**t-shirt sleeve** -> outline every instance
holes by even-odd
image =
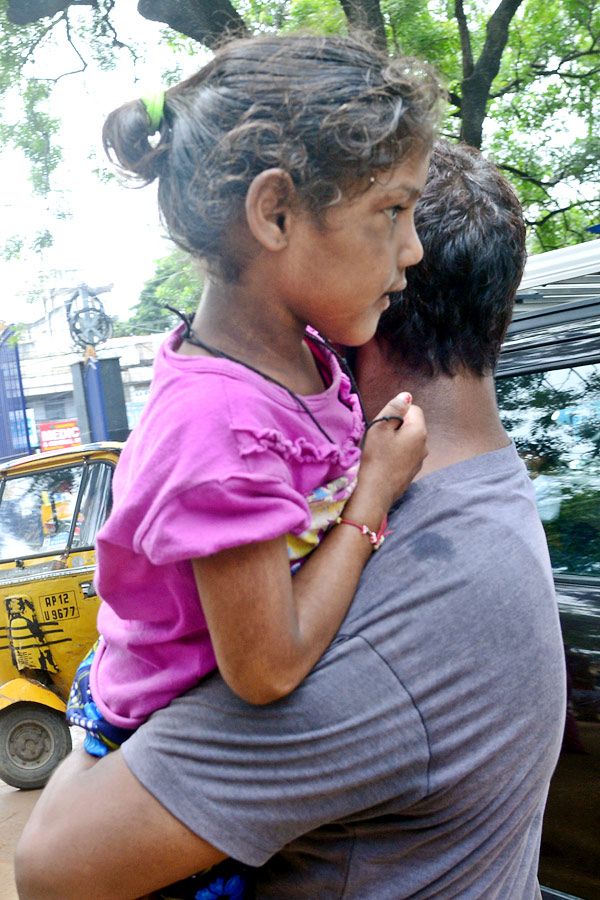
[[[145,518],[144,525],[136,536],[136,550],[143,552],[155,566],[181,560],[206,556],[224,549],[249,543],[273,539],[290,531],[301,531],[309,522],[309,510],[305,499],[290,483],[256,474],[251,478],[240,476],[206,482],[180,492],[164,503],[154,505],[154,514]]]
[[[152,394],[147,416],[134,429],[122,453],[113,482],[114,508],[98,536],[99,545],[132,551],[158,566],[210,555],[224,549],[278,537],[290,533],[300,534],[311,524],[307,495],[358,462],[359,451],[356,441],[361,429],[354,410],[341,403],[337,395],[326,398],[327,426],[336,440],[319,431],[311,417],[301,416],[295,402],[284,403],[255,381],[205,372],[190,379],[168,380]]]
[[[423,722],[411,698],[390,668],[362,637],[352,637],[335,641],[306,679],[290,696],[267,706],[253,707],[231,693],[217,673],[155,714],[121,748],[128,767],[155,798],[192,831],[228,855],[252,866],[260,866],[291,841],[329,822],[350,820],[393,799],[396,809],[411,805],[427,793],[429,752]]]

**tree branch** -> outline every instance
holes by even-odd
[[[596,56],[600,55],[600,50],[582,52],[578,54],[572,54],[571,56],[559,61],[558,65],[553,69],[547,69],[542,64],[536,63],[531,63],[531,68],[535,73],[536,77],[557,75],[564,79],[583,79],[588,77],[588,75],[595,74],[600,70],[600,65],[594,66],[588,70],[579,73],[575,72],[563,71],[563,65],[575,59],[580,59],[587,56]]]
[[[110,32],[112,35],[112,45],[117,48],[129,50],[135,60],[136,54],[132,52],[132,48],[122,42],[118,39],[117,32],[110,19],[110,15],[113,11],[116,0],[110,0],[104,14],[101,18],[107,33]]]
[[[39,33],[37,37],[30,45],[27,51],[26,58],[27,61],[32,59],[37,48],[41,44],[45,38],[62,19],[62,16],[55,21],[51,23]]]
[[[462,120],[461,139],[477,148],[481,147],[483,123],[492,83],[498,73],[502,57],[508,38],[510,23],[523,0],[502,0],[488,21],[486,27],[486,38],[480,57],[462,81],[462,105],[463,115]],[[464,10],[462,0],[455,0],[455,12],[460,30],[461,22],[458,16],[464,17]]]
[[[515,167],[508,164],[496,163],[497,167],[502,170],[514,175],[525,181],[534,185],[545,191],[554,186],[564,179],[568,173],[565,170],[545,181],[537,178],[531,174],[523,171]]]
[[[237,35],[244,36],[249,34],[246,24],[229,0],[189,0],[185,2],[178,0],[139,0],[137,10],[144,18],[165,23],[174,30],[210,48],[214,48],[227,36]]]
[[[30,24],[41,19],[54,16],[58,12],[66,12],[70,6],[88,6],[97,8],[97,0],[8,0],[7,7],[7,20],[13,24],[20,25]]]
[[[526,219],[526,224],[530,227],[539,227],[543,225],[552,218],[557,215],[563,214],[573,209],[577,208],[586,207],[592,205],[597,205],[600,201],[598,200],[581,200],[577,201],[574,201],[566,206],[557,208],[548,212],[540,218],[535,220]]]
[[[68,14],[64,15],[67,39],[72,48],[80,60],[82,65],[81,69],[66,73],[63,73],[55,79],[56,82],[67,75],[74,74],[85,71],[87,67],[87,62],[81,54],[73,41],[70,28],[70,24]]]
[[[509,27],[512,20],[523,0],[502,0],[489,20],[486,26],[486,41],[475,67],[477,75],[489,88],[498,73],[503,53],[508,40]]]
[[[489,93],[488,98],[490,100],[498,99],[505,96],[506,94],[515,93],[520,93],[523,89],[523,84],[521,78],[517,76],[517,77],[497,91]]]
[[[184,35],[189,37],[210,48],[215,47],[225,36],[234,34],[245,35],[249,33],[244,21],[229,0],[144,0],[138,0],[138,11],[143,17],[152,21],[162,22]],[[16,25],[27,25],[55,15],[59,12],[65,13],[70,7],[85,6],[99,9],[98,0],[7,0],[7,20]],[[378,0],[364,0],[372,4]]]
[[[455,0],[455,17],[458,24],[463,61],[463,77],[469,77],[474,69],[470,35],[462,0]]]

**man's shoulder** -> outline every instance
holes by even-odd
[[[512,441],[505,445],[486,452],[476,454],[458,462],[440,467],[424,476],[413,484],[405,496],[411,496],[415,493],[426,491],[434,492],[441,488],[456,489],[477,489],[506,476],[522,480],[526,484],[529,480],[526,468]]]
[[[434,640],[451,652],[460,653],[460,645],[476,640],[482,626],[492,629],[502,626],[506,617],[539,614],[539,626],[556,631],[556,608],[552,575],[544,533],[536,508],[533,488],[513,446],[438,470],[417,482],[393,509],[388,522],[391,533],[380,550],[374,554],[362,576],[354,600],[341,631],[362,635],[373,643],[392,666],[406,670],[406,659],[413,659],[415,646],[423,649]],[[410,671],[419,680],[421,670],[418,664]]]
[[[456,550],[468,552],[469,546],[480,543],[485,547],[487,530],[504,520],[521,531],[530,521],[536,522],[542,535],[535,503],[535,492],[524,465],[512,443],[505,447],[478,455],[430,473],[414,483],[392,509],[389,516],[389,524],[397,538],[417,540],[430,531],[441,533],[457,529],[454,535]],[[480,526],[473,532],[465,532],[474,519]]]

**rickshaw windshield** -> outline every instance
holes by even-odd
[[[6,478],[0,502],[0,561],[7,561],[16,557],[26,557],[34,555],[46,555],[63,552],[68,543],[74,521],[84,466],[80,465],[20,475]]]
[[[9,476],[2,480],[0,495],[0,564],[2,573],[6,564],[18,559],[66,557],[71,551],[93,547],[96,534],[110,511],[113,464],[102,461],[98,461]]]

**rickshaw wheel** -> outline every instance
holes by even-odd
[[[0,779],[12,786],[23,789],[36,789],[44,785],[59,762],[70,752],[72,745],[70,731],[65,718],[58,712],[46,707],[33,703],[19,702],[7,708],[0,717]]]

